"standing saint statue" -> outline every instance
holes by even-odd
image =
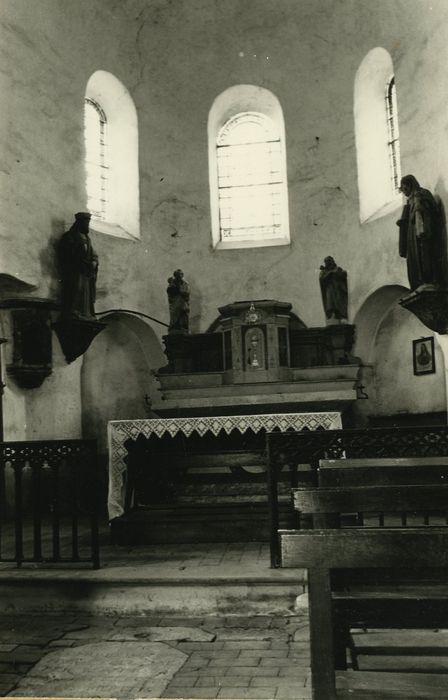
[[[440,211],[437,203],[430,191],[422,188],[416,178],[412,175],[406,175],[401,180],[400,190],[407,198],[401,217],[397,224],[399,228],[399,256],[406,258],[409,284],[412,292],[423,285],[439,286],[442,266],[441,255],[443,249],[441,235],[442,229]]]
[[[324,260],[324,265],[320,265],[320,270],[319,279],[323,304],[327,321],[327,324],[340,323],[348,318],[347,310],[348,302],[347,279],[347,272],[338,266],[333,257],[327,256]]]
[[[190,308],[189,304],[190,294],[189,284],[184,280],[184,273],[178,268],[168,280],[168,285],[167,289],[170,317],[170,321],[168,333],[180,333],[189,334],[189,314]]]
[[[75,216],[75,221],[69,230],[59,239],[58,254],[61,275],[62,291],[62,309],[61,314],[62,318],[72,318],[84,320],[95,320],[95,314],[94,305],[96,297],[96,283],[98,267],[98,258],[93,248],[89,235],[89,226],[91,214],[87,212],[77,212]]]

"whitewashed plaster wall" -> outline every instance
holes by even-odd
[[[253,0],[175,0],[2,0],[0,15],[0,92],[3,96],[0,114],[0,193],[2,208],[0,227],[0,271],[35,285],[38,296],[56,298],[58,291],[52,244],[71,222],[73,213],[85,207],[83,124],[83,98],[88,79],[95,70],[110,71],[127,87],[135,103],[139,119],[141,240],[134,241],[92,234],[100,259],[97,311],[122,307],[143,311],[163,320],[167,320],[166,279],[175,267],[182,267],[192,288],[191,330],[204,331],[216,317],[219,305],[238,299],[276,298],[289,301],[308,326],[324,325],[317,271],[325,255],[332,255],[349,273],[350,319],[373,291],[386,284],[407,285],[405,263],[397,257],[397,213],[360,226],[353,116],[354,76],[366,52],[379,45],[391,54],[397,82],[403,172],[413,172],[423,185],[437,191],[447,207],[448,45],[448,4],[443,0],[356,0]],[[206,128],[209,109],[218,94],[235,84],[260,85],[274,92],[283,107],[286,132],[291,242],[289,247],[214,252],[211,247]],[[61,368],[60,384],[71,388],[70,368]],[[49,402],[44,384],[39,409],[44,416]],[[76,389],[72,394],[75,403],[80,399]]]
[[[423,414],[444,413],[446,409],[445,361],[437,339],[437,335],[431,332],[411,314],[395,303],[380,323],[372,345],[369,366],[364,368],[362,380],[368,399],[356,402],[359,419],[368,415],[385,416],[396,414]],[[414,375],[412,341],[424,337],[434,337],[435,353],[435,374]]]
[[[83,397],[83,433],[85,437],[97,438],[99,451],[106,453],[107,421],[111,419],[120,420],[149,417],[153,415],[150,409],[151,402],[157,397],[158,384],[150,370],[166,364],[166,358],[158,346],[154,332],[141,320],[120,314],[114,314],[107,318],[108,326],[95,340],[85,357],[81,374],[81,382]]]

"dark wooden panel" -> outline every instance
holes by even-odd
[[[404,466],[382,467],[335,467],[318,469],[318,483],[322,486],[335,487],[362,486],[412,484],[438,484],[448,483],[448,466],[440,466],[429,465],[425,466]]]
[[[298,510],[305,513],[335,513],[368,512],[427,511],[448,511],[448,485],[400,485],[398,486],[380,486],[337,488],[324,487],[300,489],[293,489],[294,507]]]
[[[324,568],[408,567],[412,568],[438,565],[444,568],[448,566],[448,528],[418,528],[396,528],[392,529],[374,528],[361,528],[341,530],[318,530],[280,531],[282,558],[282,566],[287,567]]]

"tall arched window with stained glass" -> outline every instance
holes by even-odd
[[[222,240],[252,240],[274,239],[282,236],[282,192],[281,141],[274,122],[268,117],[258,112],[243,112],[233,116],[222,126],[217,139],[217,159],[220,231]]]
[[[104,221],[106,217],[108,196],[108,179],[109,169],[107,145],[107,117],[100,104],[91,98],[86,97],[84,112],[84,129],[86,160],[85,159],[86,172],[87,207],[94,217]]]
[[[399,194],[399,190],[401,177],[400,150],[398,118],[397,95],[395,80],[393,75],[386,84],[386,113],[388,129],[388,145],[392,184],[395,194]]]

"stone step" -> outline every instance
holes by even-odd
[[[285,576],[275,576],[286,572],[267,570],[265,576],[248,572],[237,577],[216,576],[210,575],[210,567],[206,567],[208,575],[199,577],[177,575],[154,577],[138,571],[138,567],[127,567],[127,571],[117,572],[111,578],[106,570],[69,572],[65,571],[36,572],[23,570],[20,577],[14,574],[7,576],[3,573],[0,577],[0,614],[23,613],[41,613],[82,612],[88,614],[110,614],[155,615],[168,614],[186,616],[243,614],[248,615],[289,614],[293,611],[296,597],[304,592],[305,574],[303,570],[292,570]]]

